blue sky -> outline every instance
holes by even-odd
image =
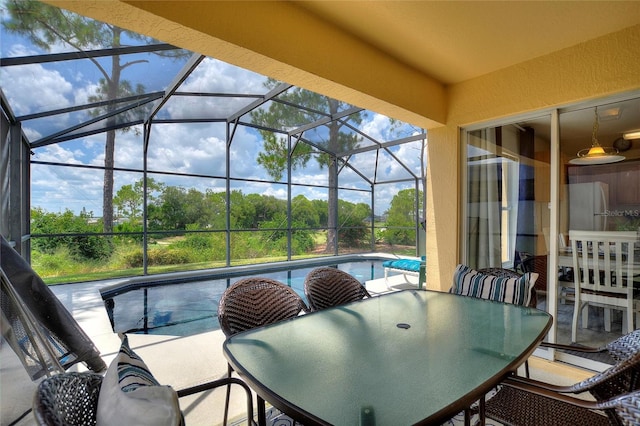
[[[81,60],[0,68],[1,87],[15,114],[19,116],[86,103],[89,96],[94,95],[101,74],[96,66],[88,60]],[[222,124],[153,125],[148,159],[149,169],[208,175],[224,175],[226,126]],[[32,165],[32,206],[55,212],[89,210],[99,217],[102,208],[103,170]],[[264,76],[207,57],[180,87],[179,91],[222,93],[266,93]],[[76,140],[34,149],[33,160],[100,166],[104,164],[104,133]],[[187,60],[167,61],[151,54],[122,56],[123,61],[143,59],[149,62],[132,65],[124,70],[122,78],[134,84],[143,83],[147,92],[164,90]],[[269,179],[264,169],[254,161],[262,146],[261,133],[246,127],[239,127],[231,147],[232,176],[256,180]],[[250,100],[244,98],[225,98],[222,103],[214,98],[174,98],[163,109],[161,117],[172,118],[224,115]],[[116,167],[141,170],[143,154],[141,127],[124,133],[118,132],[116,144]],[[64,129],[87,117],[86,112],[65,114],[46,120],[24,121],[23,130],[31,142],[41,139],[43,133]],[[7,33],[2,26],[0,36],[0,56],[5,57],[25,56],[44,53],[25,38]],[[389,140],[389,118],[367,111],[360,129],[380,141]],[[224,191],[224,180],[200,179],[157,176],[166,184]],[[391,149],[415,174],[420,174],[420,142],[413,142]],[[400,164],[382,151],[378,179],[391,181],[409,176]],[[376,186],[376,213],[381,214],[387,209],[393,195],[400,189],[413,187],[413,183]],[[326,174],[315,161],[310,161],[305,169],[296,171],[296,182],[314,184],[326,182]],[[256,192],[286,199],[286,186],[246,182],[239,186],[246,193]],[[350,161],[372,179],[375,156],[374,152],[353,157]],[[340,175],[340,187],[367,188],[364,182],[352,171]],[[138,174],[115,172],[115,189],[140,178]],[[295,194],[302,193],[309,198],[326,199],[326,190],[313,188],[295,189]],[[341,198],[355,202],[369,202],[369,195],[355,191],[341,192]],[[407,125],[396,137],[405,137],[420,130]],[[49,53],[69,51],[69,47],[52,45]],[[109,66],[106,58],[101,60],[105,67]]]

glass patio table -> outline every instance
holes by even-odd
[[[552,317],[541,310],[434,291],[404,290],[304,315],[292,319],[237,334],[227,339],[223,346],[225,357],[242,378],[257,392],[260,403],[266,401],[306,426],[313,425],[351,425],[368,424],[387,425],[438,424],[462,411],[489,391],[526,360],[551,327]],[[264,406],[258,405],[259,423],[264,423]]]

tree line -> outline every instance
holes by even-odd
[[[96,219],[91,211],[52,213],[40,208],[32,208],[31,223],[34,249],[46,253],[53,253],[62,247],[66,248],[70,256],[78,260],[99,260],[109,258],[118,243],[142,241],[143,235],[143,217],[144,187],[141,181],[122,186],[117,192],[113,201],[115,209],[114,234],[106,238],[103,232],[102,218]],[[199,252],[209,258],[224,258],[226,251],[225,232],[227,228],[227,193],[166,185],[147,178],[147,230],[153,241],[169,237],[182,236],[176,247]],[[252,231],[235,233],[232,243],[238,250],[245,249],[245,253],[235,251],[234,255],[239,257],[281,254],[287,254],[289,225],[287,201],[270,195],[256,194],[244,194],[240,189],[229,193],[229,229],[233,231]],[[291,200],[291,250],[294,255],[308,253],[318,244],[314,236],[328,226],[327,201],[307,198],[299,194]],[[379,224],[385,227],[378,231],[376,238],[390,244],[415,244],[415,218],[414,209],[415,190],[401,190],[393,199],[389,210],[385,213],[387,220]],[[338,237],[341,245],[352,247],[367,247],[371,242],[371,222],[374,218],[369,204],[338,200]]]

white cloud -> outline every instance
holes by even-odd
[[[389,118],[385,116],[378,114],[374,113],[370,119],[362,124],[361,129],[364,133],[368,135],[378,142],[382,142],[386,141],[386,137],[384,135],[388,133],[389,127]]]
[[[16,66],[0,68],[0,78],[3,82],[3,89],[15,114],[19,116],[37,112],[68,107],[72,103],[65,97],[72,92],[73,86],[56,71],[48,70],[37,64],[32,65]]]
[[[97,83],[82,81],[81,78],[81,74],[75,76],[78,83],[84,83],[84,86],[79,87],[75,89],[73,94],[74,100],[74,105],[82,105],[88,103],[88,98],[91,96],[95,96],[99,87]]]
[[[180,87],[178,91],[185,92],[210,93],[243,94],[265,94],[267,90],[262,84],[267,80],[264,76],[236,67],[214,59],[206,58]],[[167,104],[167,111],[172,118],[192,117],[207,118],[225,118],[255,100],[254,98],[238,97],[226,97],[220,98],[208,97],[194,98],[176,97]]]

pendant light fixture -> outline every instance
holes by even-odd
[[[617,149],[610,147],[602,147],[597,140],[598,126],[598,118],[597,107],[595,107],[595,115],[592,136],[592,147],[581,150],[577,153],[577,157],[569,161],[570,164],[579,165],[586,165],[605,164],[617,162],[624,160],[624,156],[620,155]]]

